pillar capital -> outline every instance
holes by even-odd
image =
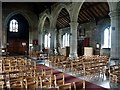
[[[120,10],[116,9],[116,10],[110,12],[109,15],[112,19],[112,17],[120,16]]]
[[[76,26],[79,24],[77,21],[71,21],[70,24],[72,27],[73,25]]]

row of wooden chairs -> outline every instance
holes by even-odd
[[[33,78],[28,78],[24,80],[22,78],[12,79],[10,82],[10,89],[15,89],[13,90],[18,89],[16,90],[25,88],[28,89],[33,89],[37,88],[35,89],[40,88],[39,85],[39,83],[37,82],[39,82],[37,77],[31,77]],[[44,90],[48,89],[46,90],[50,89],[49,90],[53,89],[58,90],[80,90],[81,88],[81,90],[86,88],[82,87],[84,86],[84,82],[86,81],[81,80],[79,81],[77,81],[73,82],[73,88],[75,89],[72,89],[72,83],[70,83],[62,84],[55,88],[56,87],[49,88],[51,87],[46,88],[48,87],[42,87],[44,86],[40,87],[46,89]],[[48,85],[49,87],[49,83],[43,83],[41,84]],[[25,85],[23,84],[26,83]]]
[[[52,87],[59,88],[58,90],[62,90],[64,89],[60,89],[60,86],[61,88],[63,84],[64,85],[65,85],[65,81],[64,74],[62,73],[57,74],[53,74],[53,72],[51,68],[39,68],[41,69],[36,68],[36,64],[35,64],[30,60],[24,58],[18,57],[9,57],[5,58],[5,57],[0,60],[1,61],[0,64],[2,69],[1,70],[0,76],[1,76],[0,82],[1,88],[8,88],[13,89],[18,88],[16,89],[23,88],[48,88],[49,87],[54,88]]]
[[[8,83],[9,87],[7,88],[59,88],[63,86],[61,85],[65,85],[65,81],[64,74],[62,73],[58,73],[60,74],[55,74],[54,76],[54,80],[51,74],[49,75],[48,75],[34,76],[36,77],[32,76],[30,76],[28,77],[29,76],[21,77],[11,78],[9,81],[9,85]],[[63,90],[65,89],[61,89],[59,90]]]
[[[79,57],[79,58],[74,60],[70,60],[70,59],[63,56],[50,56],[49,58],[49,62],[52,64],[49,64],[55,67],[60,69],[60,68],[65,71],[72,71],[72,73],[78,73],[82,75],[85,74],[90,80],[90,77],[95,77],[93,76],[97,75],[95,76],[102,75],[104,79],[104,74],[105,74],[107,67],[108,69],[107,65],[108,61],[108,57],[106,56],[100,56],[96,55],[94,56],[85,56]]]
[[[0,57],[0,79],[1,77],[0,83],[0,87],[3,88],[7,87],[7,84],[9,80],[14,79],[25,76],[26,75],[28,75],[27,72],[32,69],[35,68],[36,68],[36,62],[35,62],[31,60],[20,56],[21,57],[13,57],[9,56],[11,57]]]
[[[110,66],[110,72],[109,70],[110,74],[110,81],[116,83],[120,83],[120,64],[116,64],[118,65],[114,65]]]

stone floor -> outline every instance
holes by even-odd
[[[96,84],[105,88],[107,88],[111,90],[120,90],[120,85],[118,84],[112,83],[109,81],[109,77],[106,77],[104,74],[104,79],[102,76],[98,77],[94,77],[88,80],[89,79],[85,78],[86,81]],[[46,60],[39,60],[38,59],[37,64],[43,64],[52,68],[54,68],[58,70],[66,73],[80,78],[80,79],[84,79],[84,77],[79,75],[80,74],[76,74],[69,71],[64,71],[55,67],[49,66],[48,61]]]

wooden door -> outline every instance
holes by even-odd
[[[10,39],[9,41],[8,39],[9,46],[8,44],[7,50],[10,54],[11,55],[25,55],[25,52],[28,52],[28,42],[24,40],[20,39]],[[23,43],[26,43],[26,45],[21,44]]]

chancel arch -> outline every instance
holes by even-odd
[[[20,14],[15,14],[17,15],[12,16],[9,20],[7,24],[7,50],[9,53],[9,55],[23,55],[28,54],[29,48],[29,25],[26,19]]]

